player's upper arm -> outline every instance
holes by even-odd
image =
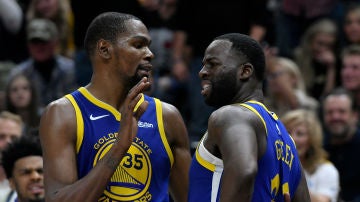
[[[301,169],[301,179],[297,188],[294,196],[292,201],[295,202],[309,202],[311,201],[307,184],[304,172],[303,173],[303,169]]]
[[[209,136],[214,139],[214,143],[217,144],[220,150],[222,158],[225,164],[228,160],[233,166],[255,166],[250,163],[256,161],[257,163],[257,143],[256,130],[254,126],[253,120],[255,115],[251,112],[246,109],[238,107],[230,106],[225,107],[221,108],[213,113],[212,114],[209,119],[209,126],[208,130]]]
[[[245,201],[249,201],[251,198],[257,172],[258,148],[257,137],[258,127],[257,127],[260,122],[254,113],[242,107],[236,106],[225,106],[213,112],[209,120],[208,137],[210,143],[217,146],[224,164],[224,170],[222,176],[222,185],[220,198],[224,201],[232,201],[236,200]]]
[[[70,102],[66,98],[62,98],[48,105],[42,115],[40,125],[40,137],[43,150],[44,166],[44,179],[46,195],[50,196],[62,187],[77,181],[76,156],[75,144],[76,140],[76,121],[75,112]]]
[[[173,164],[170,176],[170,192],[172,196],[175,201],[187,201],[188,181],[188,175],[191,159],[188,134],[186,127],[180,113],[174,106],[164,103],[163,104],[163,116],[165,132],[173,154],[174,158],[174,164]]]

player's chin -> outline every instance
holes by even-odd
[[[137,76],[141,78],[145,77],[150,78],[151,76],[151,70],[144,68],[139,68],[137,71]]]

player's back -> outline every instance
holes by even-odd
[[[266,107],[261,103],[254,101],[250,101],[241,105],[254,112],[261,119],[265,126],[267,135],[267,147],[265,153],[258,161],[258,173],[257,173],[252,201],[284,201],[284,193],[288,193],[292,196],[294,196],[302,176],[301,171],[301,166],[294,143],[287,131],[276,115],[272,112],[268,111]]]

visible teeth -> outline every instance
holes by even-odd
[[[29,188],[30,191],[34,193],[38,193],[43,191],[43,188],[40,186],[33,186]]]
[[[210,85],[209,84],[205,84],[204,86],[203,84],[203,89],[206,89],[210,87]]]

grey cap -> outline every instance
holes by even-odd
[[[29,22],[27,26],[27,38],[29,41],[34,39],[38,39],[46,41],[48,41],[56,39],[58,35],[58,31],[56,26],[55,23],[50,20],[46,19],[42,19],[38,18],[39,19],[34,19]]]

